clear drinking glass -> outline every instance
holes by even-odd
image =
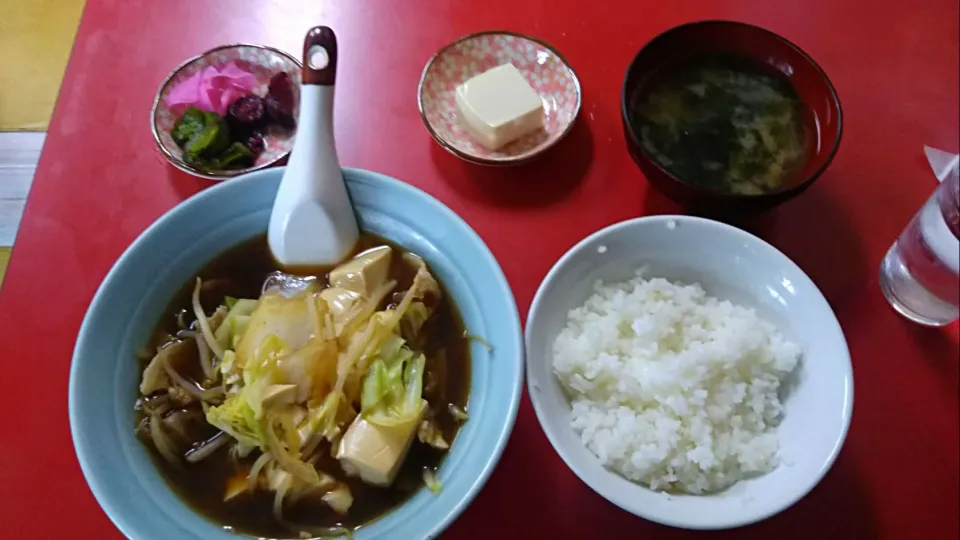
[[[930,326],[943,326],[957,319],[960,314],[960,177],[960,170],[955,166],[912,220],[885,256],[880,268],[880,286],[889,303],[903,316],[917,323]]]

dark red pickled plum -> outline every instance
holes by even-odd
[[[265,143],[263,135],[258,131],[254,131],[242,141],[245,145],[253,154],[255,159],[265,148]]]
[[[229,106],[227,119],[229,124],[232,129],[242,132],[248,132],[264,124],[266,118],[264,100],[258,96],[254,95],[251,95],[239,98]]]
[[[268,85],[268,90],[267,95],[276,97],[283,105],[288,106],[292,109],[294,100],[293,89],[293,84],[289,75],[285,72],[280,72],[273,75]]]
[[[283,71],[274,75],[271,79],[268,88],[268,93],[264,100],[266,107],[267,115],[274,121],[281,126],[288,129],[293,129],[296,124],[296,120],[294,116],[294,93],[293,84],[288,74]]]

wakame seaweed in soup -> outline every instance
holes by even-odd
[[[741,195],[761,194],[778,191],[802,163],[805,146],[805,134],[802,115],[803,107],[794,89],[786,79],[761,70],[749,61],[733,57],[712,56],[690,58],[667,68],[632,98],[631,121],[638,129],[642,144],[658,164],[682,180],[697,187]]]

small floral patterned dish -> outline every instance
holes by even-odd
[[[270,78],[278,72],[287,72],[294,83],[295,100],[299,104],[299,90],[302,63],[286,52],[267,46],[252,44],[233,44],[215,48],[187,60],[175,68],[162,84],[153,103],[151,118],[153,136],[159,150],[173,166],[192,175],[212,180],[221,180],[271,166],[286,157],[292,148],[294,139],[294,132],[272,127],[264,133],[265,148],[257,157],[252,167],[219,171],[197,170],[183,161],[181,150],[172,139],[171,133],[179,111],[175,112],[165,103],[166,96],[179,82],[209,66],[220,67],[232,62],[254,75],[257,85],[252,92],[261,96],[265,95]],[[294,107],[295,119],[298,108]]]
[[[429,133],[442,147],[466,161],[486,165],[512,165],[527,161],[553,146],[569,132],[581,107],[581,88],[577,76],[561,55],[551,46],[535,38],[504,31],[495,31],[468,35],[444,47],[428,61],[421,76],[418,93],[418,103],[421,117]],[[522,138],[497,151],[488,150],[473,140],[459,121],[454,92],[457,86],[472,77],[507,62],[512,62],[542,99],[545,111],[545,129]]]

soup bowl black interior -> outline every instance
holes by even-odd
[[[723,21],[704,21],[679,26],[659,35],[641,49],[628,68],[623,86],[621,108],[623,125],[629,152],[649,182],[668,197],[694,211],[713,214],[733,214],[766,210],[800,194],[818,178],[831,162],[838,149],[842,132],[842,111],[836,91],[824,72],[805,52],[787,40],[765,29],[737,22]],[[735,194],[696,185],[689,179],[680,178],[657,162],[643,144],[640,122],[632,115],[631,104],[637,95],[647,91],[675,66],[704,55],[721,55],[748,61],[761,73],[786,80],[795,91],[800,102],[806,140],[805,151],[800,164],[786,175],[779,190],[753,195]]]

